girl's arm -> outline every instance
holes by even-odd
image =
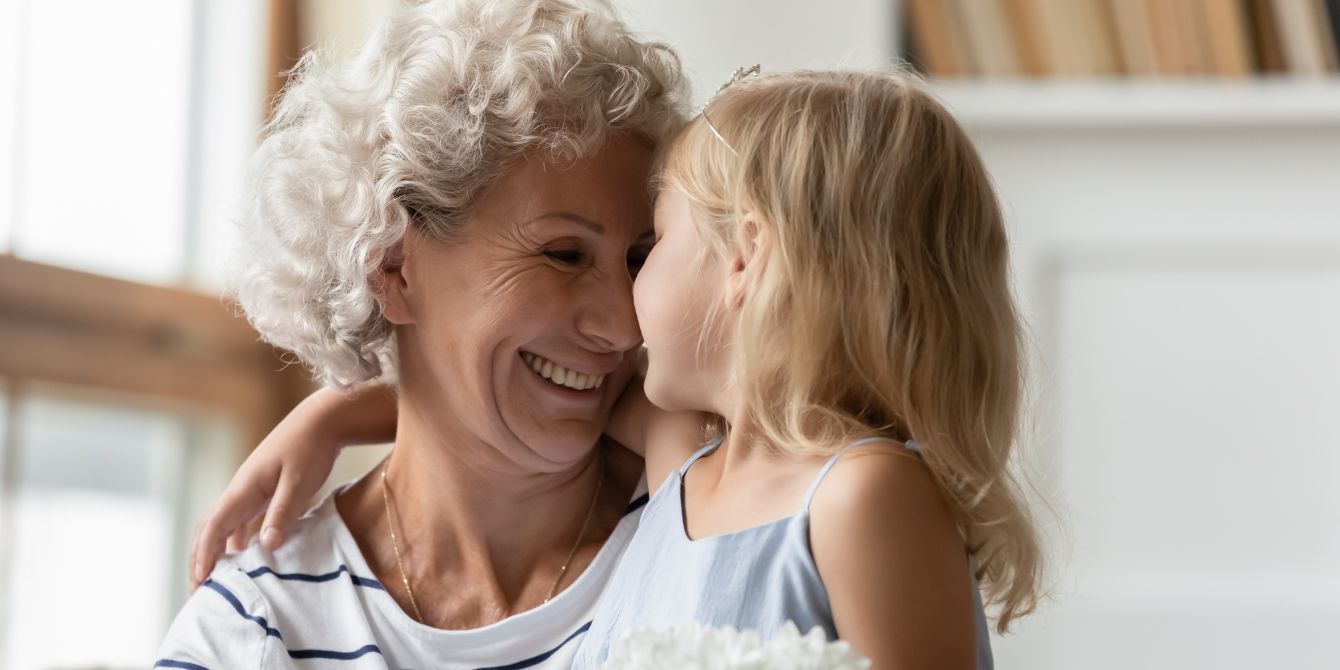
[[[828,591],[838,636],[872,660],[872,670],[949,669],[971,670],[976,667],[976,627],[969,568],[963,543],[949,505],[942,497],[928,468],[916,457],[888,444],[855,447],[832,468],[811,504],[811,543],[815,560]]]
[[[261,543],[268,549],[276,549],[283,541],[287,530],[303,511],[303,505],[325,484],[341,446],[356,444],[385,444],[395,440],[397,408],[393,390],[388,387],[372,387],[349,395],[327,388],[316,391],[291,411],[247,458],[220,497],[195,528],[190,556],[189,573],[193,590],[208,576],[225,547],[237,552],[243,548],[248,536],[250,523],[264,511],[265,517],[261,532]]]
[[[305,504],[326,481],[341,447],[356,444],[384,444],[394,441],[398,406],[390,387],[373,387],[351,395],[328,389],[317,390],[287,415],[242,464],[221,496],[195,528],[188,568],[193,590],[207,577],[224,549],[241,550],[246,544],[250,523],[264,512],[260,541],[270,551],[279,547]],[[700,446],[706,415],[693,412],[664,412],[650,403],[642,391],[642,378],[635,375],[614,408],[605,434],[646,459],[648,484],[654,488]]]
[[[710,415],[698,412],[668,412],[657,407],[650,402],[643,391],[643,378],[636,374],[626,388],[615,407],[607,425],[606,434],[615,441],[644,458],[648,485],[653,491],[675,470],[702,445],[704,430]]]

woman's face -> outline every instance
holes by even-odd
[[[399,273],[387,276],[399,285],[408,322],[397,325],[402,393],[425,394],[419,408],[440,408],[441,416],[424,418],[446,422],[485,443],[526,471],[555,471],[587,455],[603,431],[613,405],[633,373],[641,337],[632,302],[632,280],[654,242],[647,185],[653,150],[634,139],[617,135],[596,156],[561,166],[532,157],[515,163],[483,197],[457,237],[446,243],[431,242],[412,231],[406,238],[404,262]]]

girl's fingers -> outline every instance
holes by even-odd
[[[201,535],[202,529],[206,519],[202,518],[195,524],[192,537],[190,551],[188,557],[187,575],[190,585],[190,589],[192,593],[199,587],[201,581],[196,578],[197,571],[196,568],[198,552],[198,546]]]
[[[229,488],[197,529],[193,550],[191,576],[193,585],[201,584],[212,570],[219,556],[224,552],[228,538],[240,530],[244,533],[248,522],[255,517],[267,498],[262,491],[239,491]]]
[[[281,471],[280,480],[265,516],[260,535],[262,546],[271,551],[279,549],[300,512],[297,488],[299,483],[299,478],[288,474],[288,470]]]
[[[233,533],[228,537],[227,546],[227,551],[231,553],[236,553],[245,549],[249,535],[249,524],[244,524],[233,531]]]

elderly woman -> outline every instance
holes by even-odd
[[[616,560],[636,527],[641,463],[600,438],[612,405],[632,375],[640,336],[631,301],[631,279],[652,241],[648,177],[655,145],[681,121],[682,78],[675,55],[664,45],[640,42],[604,7],[557,0],[502,2],[442,0],[401,10],[385,22],[363,52],[347,67],[305,59],[258,153],[252,206],[244,221],[239,297],[251,321],[268,340],[295,353],[339,389],[393,381],[399,403],[395,448],[383,467],[328,498],[299,522],[284,548],[272,552],[257,543],[219,563],[175,619],[156,666],[182,668],[287,668],[300,659],[351,667],[564,667]]]

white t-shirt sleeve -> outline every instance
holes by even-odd
[[[154,664],[154,668],[179,668],[185,670],[219,670],[227,668],[255,668],[263,670],[289,669],[294,667],[275,629],[267,602],[250,578],[228,559],[220,561],[208,580],[191,596],[170,627]]]

